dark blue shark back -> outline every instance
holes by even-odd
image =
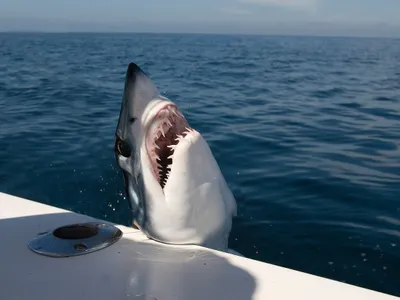
[[[114,152],[117,165],[121,170],[123,174],[126,195],[133,217],[133,221],[137,223],[140,227],[144,227],[146,218],[144,186],[140,163],[140,152],[136,145],[135,138],[129,129],[137,119],[134,113],[134,103],[133,99],[135,90],[135,84],[138,76],[142,75],[147,76],[136,64],[130,63],[126,71],[125,82],[122,101],[119,118],[115,134]],[[119,163],[119,157],[121,155],[128,159],[129,167],[123,166]]]

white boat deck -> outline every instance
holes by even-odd
[[[274,299],[285,300],[339,300],[343,299],[360,300],[387,300],[400,298],[280,267],[233,255],[194,246],[168,246],[151,241],[135,229],[117,225],[124,233],[119,241],[105,249],[85,255],[65,258],[55,258],[39,255],[30,250],[26,244],[39,233],[72,223],[93,221],[93,218],[2,193],[0,193],[0,235],[2,239],[0,250],[0,300],[70,300],[74,299],[107,300],[132,299],[139,300],[201,300],[247,299],[262,300]]]

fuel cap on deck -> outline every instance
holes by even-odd
[[[67,257],[88,254],[105,248],[113,244],[119,240],[123,234],[122,231],[115,226],[111,224],[100,222],[89,222],[85,223],[80,223],[63,226],[50,231],[39,234],[28,243],[29,248],[36,253],[47,256],[54,257]]]

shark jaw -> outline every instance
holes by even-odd
[[[227,243],[232,224],[232,217],[236,215],[236,202],[207,143],[198,131],[191,127],[175,103],[161,95],[149,77],[136,65],[132,63],[127,70],[123,100],[117,127],[114,151],[117,163],[124,175],[125,190],[133,215],[133,223],[151,239],[164,243],[177,245],[190,244],[199,245],[227,252]]]
[[[166,103],[160,108],[152,119],[145,138],[147,154],[150,160],[152,169],[155,177],[163,190],[168,180],[173,162],[173,157],[174,151],[177,145],[187,134],[195,132],[189,127],[189,125],[186,120],[175,104],[171,103]]]

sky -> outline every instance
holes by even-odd
[[[43,0],[0,0],[0,31],[112,31],[135,32],[161,32],[273,34],[315,35],[392,36],[400,37],[400,0],[176,0],[172,1],[164,0]]]

